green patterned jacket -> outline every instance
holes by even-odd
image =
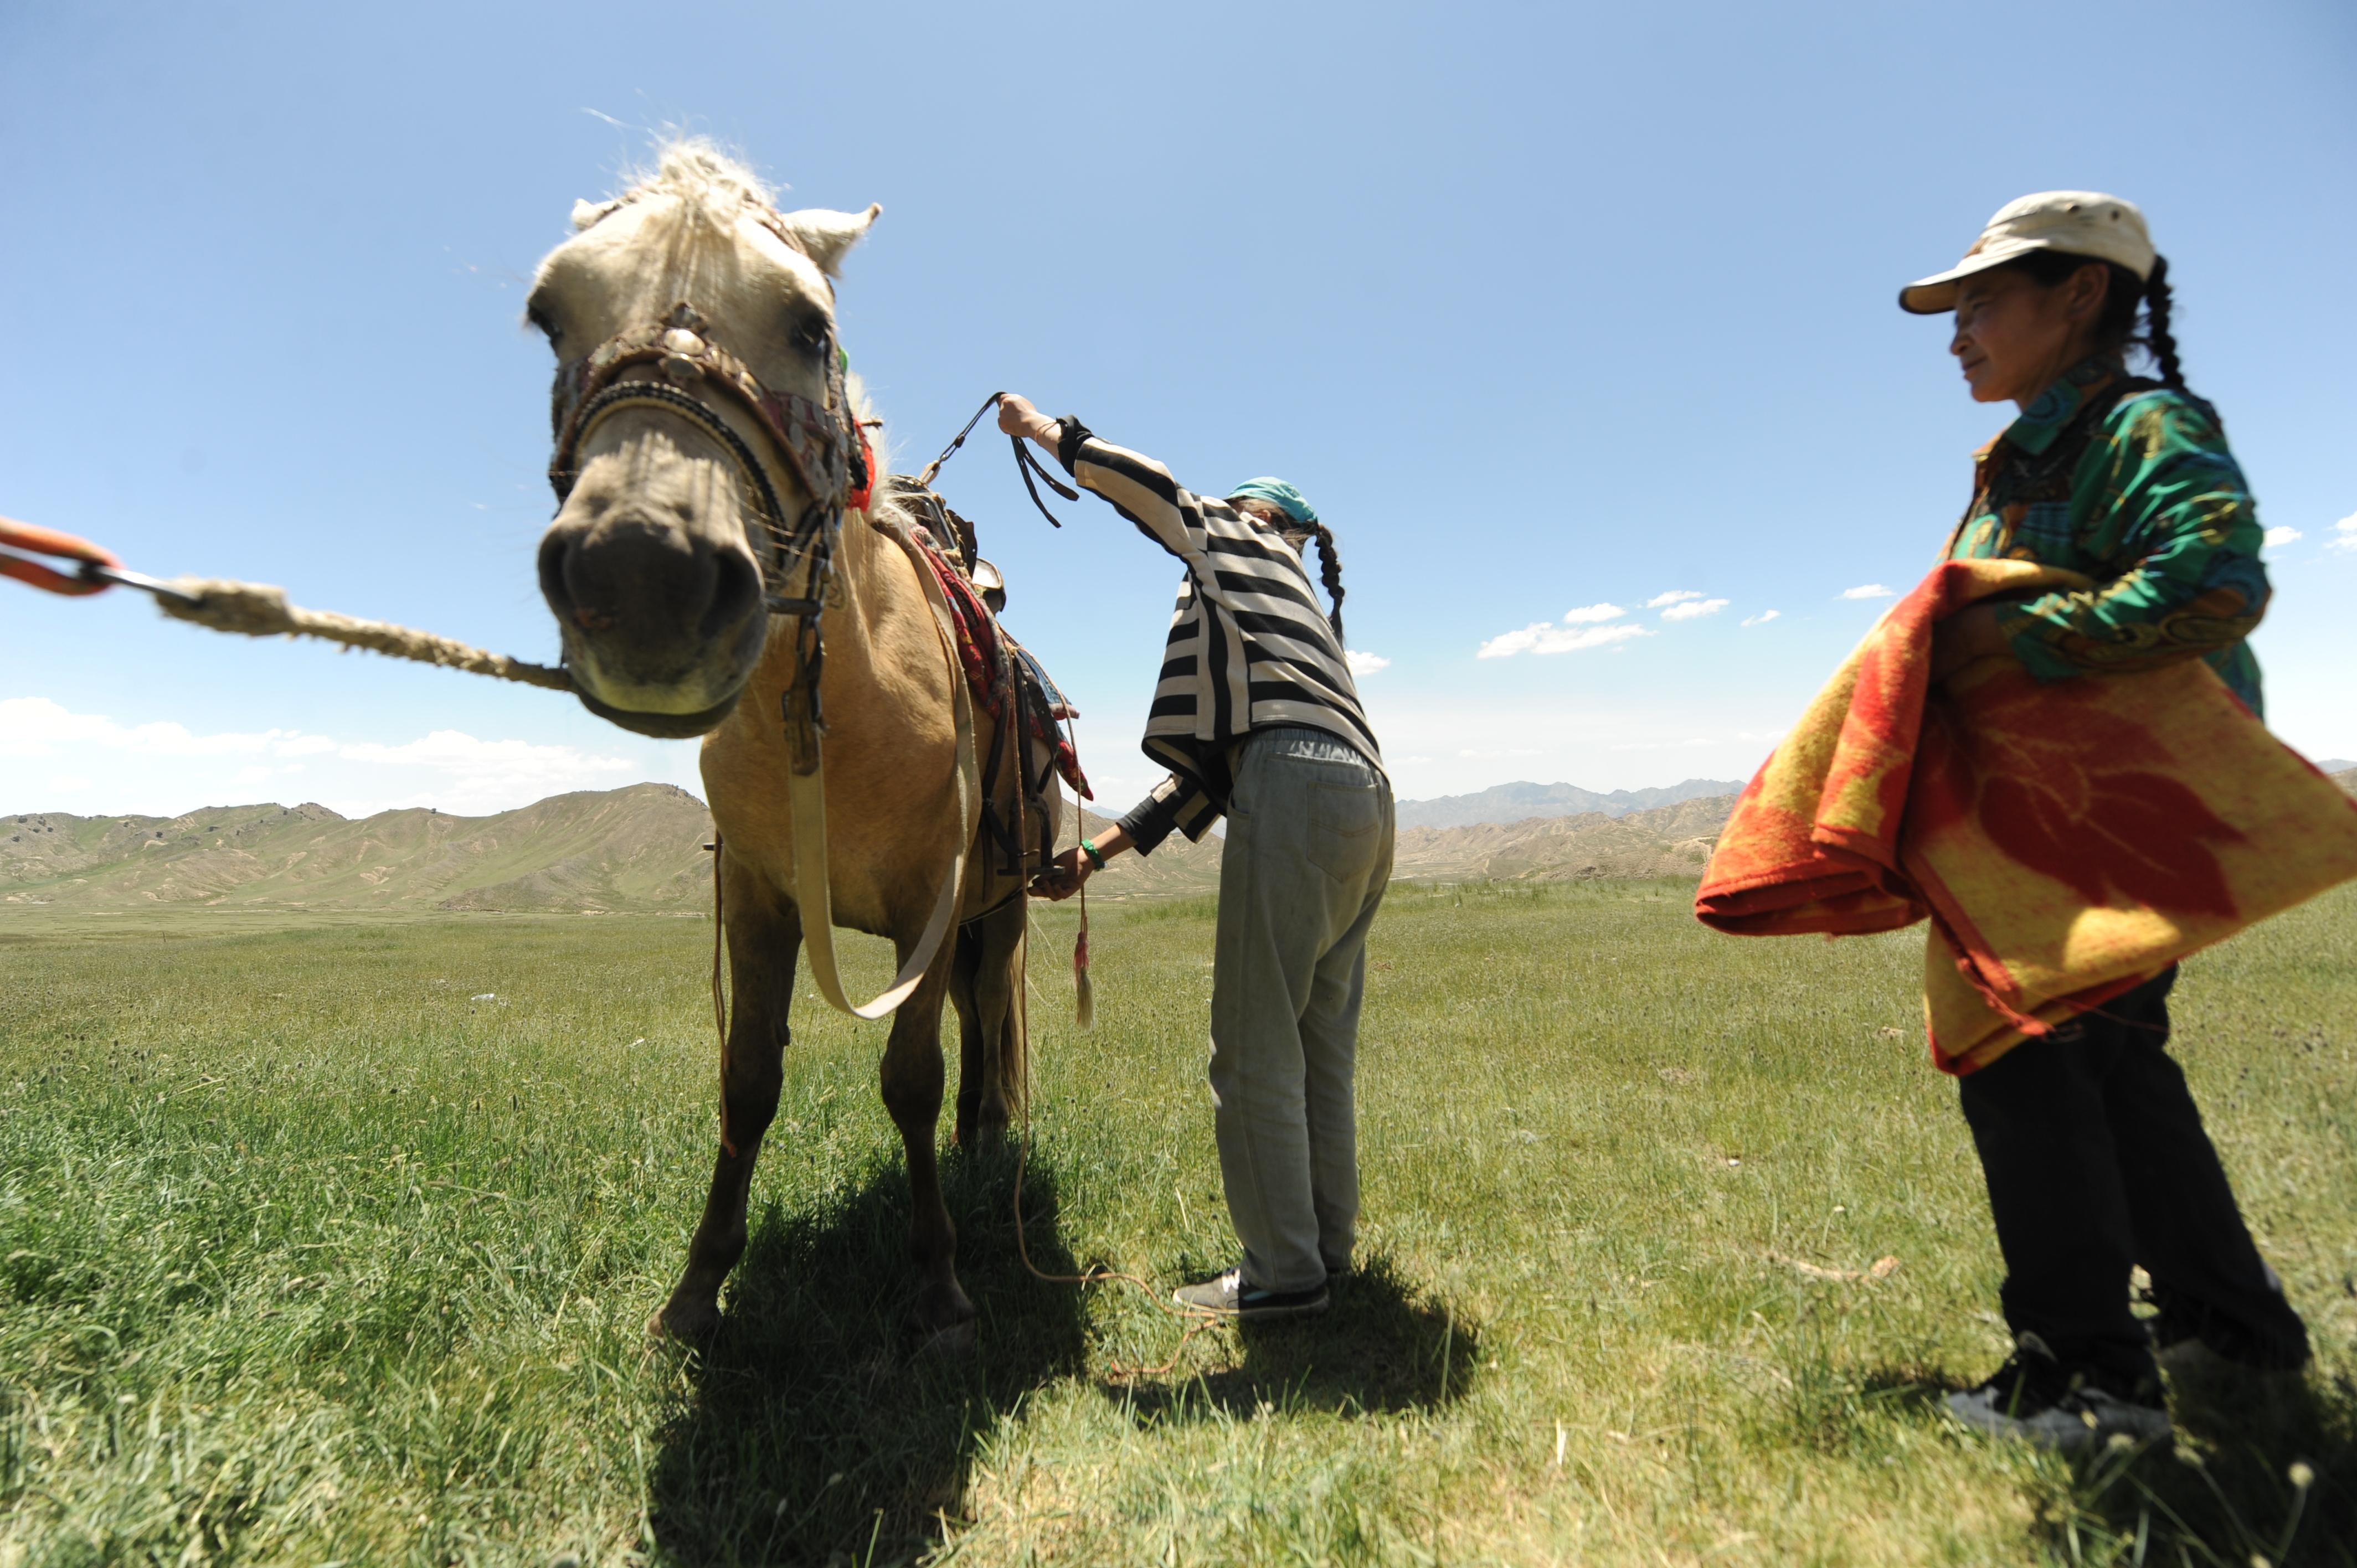
[[[2260,620],[2271,592],[2260,555],[2262,534],[2253,498],[2210,406],[2187,393],[2129,377],[2115,363],[2092,359],[2061,378],[1975,456],[1975,492],[1945,552],[1947,558],[2007,557],[2067,568],[2096,579],[2088,591],[2053,594],[2000,609],[1999,623],[2022,663],[2042,681],[2144,668],[2187,657],[2203,656],[2255,714],[2263,712],[2259,668],[2244,639]]]

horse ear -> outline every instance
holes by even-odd
[[[782,215],[781,221],[798,238],[812,259],[828,277],[836,275],[841,259],[864,234],[881,211],[880,204],[873,204],[862,213],[850,214],[821,209],[808,209]]]

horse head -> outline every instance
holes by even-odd
[[[565,663],[587,707],[630,730],[660,736],[694,736],[716,727],[731,710],[762,654],[768,629],[766,575],[800,525],[830,529],[866,467],[835,331],[833,278],[839,261],[878,213],[778,212],[752,173],[704,143],[689,141],[665,147],[656,173],[609,202],[576,205],[574,235],[540,263],[526,314],[557,355],[554,483],[563,502],[538,548],[539,584],[561,629]]]

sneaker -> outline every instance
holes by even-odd
[[[1243,1283],[1240,1269],[1232,1269],[1212,1280],[1177,1289],[1172,1299],[1186,1311],[1215,1318],[1246,1320],[1316,1315],[1327,1311],[1330,1294],[1324,1283],[1309,1290],[1287,1293],[1275,1292]]]
[[[2169,1438],[2175,1429],[2155,1390],[2148,1398],[2123,1396],[2092,1382],[2084,1371],[2066,1369],[2036,1334],[2020,1335],[2015,1354],[1994,1376],[1975,1389],[1950,1393],[1944,1402],[1951,1414],[1964,1425],[1991,1435],[2020,1439],[2076,1455],[2094,1451],[2119,1435],[2139,1444]]]

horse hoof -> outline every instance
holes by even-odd
[[[917,1348],[916,1355],[926,1358],[962,1359],[974,1352],[978,1338],[976,1323],[970,1319],[937,1329],[925,1336]]]
[[[708,1342],[717,1331],[721,1320],[716,1303],[684,1302],[675,1298],[649,1321],[646,1331],[650,1339],[659,1340],[668,1338],[694,1345]]]

